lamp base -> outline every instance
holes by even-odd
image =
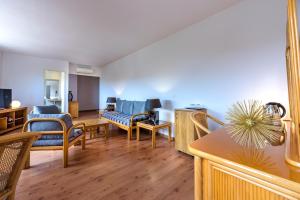
[[[157,123],[159,122],[159,111],[151,111],[150,114],[149,120],[156,124]]]

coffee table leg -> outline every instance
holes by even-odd
[[[108,137],[109,129],[109,125],[107,125],[109,124],[105,125],[105,141],[107,141]]]
[[[171,126],[168,126],[168,141],[171,142],[172,140],[171,134],[172,134]]]
[[[156,129],[153,129],[152,132],[152,148],[156,148]]]
[[[92,139],[92,131],[89,127],[87,130],[89,132],[90,136],[90,138],[88,139]]]
[[[139,141],[140,141],[140,129],[137,125],[136,132],[136,136],[137,134],[136,140]]]

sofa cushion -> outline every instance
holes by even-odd
[[[123,102],[124,101],[118,98],[116,101],[116,111],[118,112],[122,112]]]
[[[129,115],[132,115],[133,113],[133,101],[125,101],[123,102],[122,113]]]
[[[144,113],[145,111],[145,103],[147,102],[143,101],[134,101],[133,104],[133,114],[135,114]]]
[[[60,114],[60,112],[57,106],[53,105],[49,105],[51,106],[34,106],[33,109],[33,114]]]
[[[130,120],[132,115],[124,114],[125,113],[113,112],[105,112],[103,115],[103,117],[111,120],[124,125],[127,126],[131,125],[130,124]],[[142,121],[148,119],[148,116],[142,115],[140,116],[138,116],[133,119],[134,124],[135,123],[139,121]]]

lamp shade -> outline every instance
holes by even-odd
[[[106,103],[116,103],[116,97],[108,97]]]
[[[21,102],[17,100],[13,100],[11,104],[11,107],[14,108],[20,108],[21,104]]]
[[[153,110],[155,108],[159,108],[163,107],[161,105],[160,99],[147,99],[146,104],[146,109],[149,110]]]

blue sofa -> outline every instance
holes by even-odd
[[[73,145],[79,141],[81,141],[82,149],[86,148],[85,147],[85,123],[79,123],[73,126],[72,117],[68,114],[61,114],[56,106],[34,106],[32,113],[28,115],[28,120],[25,124],[23,128],[23,132],[37,132],[41,134],[41,137],[32,144],[31,151],[38,150],[63,150],[63,157],[64,167],[67,167],[68,163],[68,149]],[[26,167],[29,167],[29,160]]]
[[[119,127],[127,131],[128,135],[128,140],[132,140],[132,132],[136,127],[136,122],[145,120],[149,119],[149,110],[146,105],[146,101],[129,101],[125,100],[117,99],[116,104],[116,110],[114,111],[107,111],[103,113],[102,118],[106,120],[110,123]]]

